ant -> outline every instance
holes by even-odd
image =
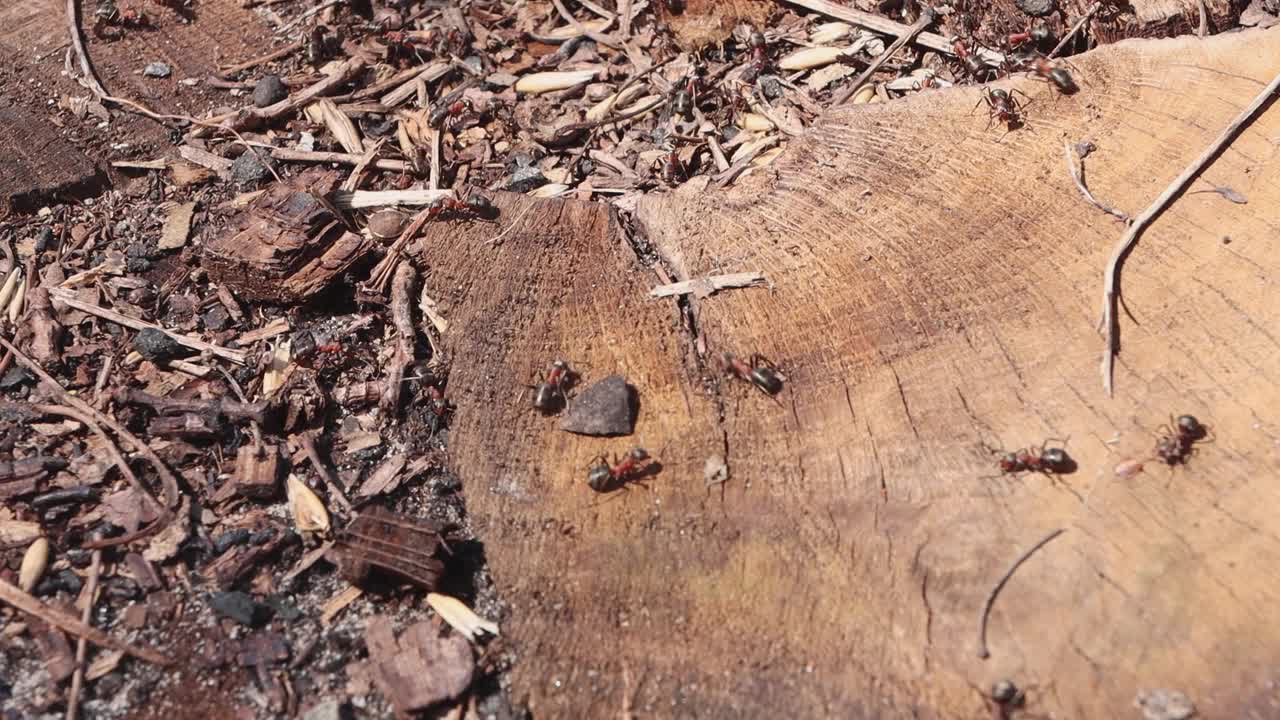
[[[768,67],[767,42],[763,33],[757,29],[753,28],[748,35],[747,46],[751,54],[751,63],[742,75],[742,82],[752,84]]]
[[[1006,48],[1012,50],[1029,43],[1037,47],[1043,47],[1055,38],[1052,32],[1045,24],[1036,24],[1027,31],[1009,34],[1005,40]]]
[[[748,362],[744,362],[726,351],[723,355],[726,372],[752,384],[768,395],[773,396],[780,392],[783,388],[784,378],[776,369],[773,364],[758,353],[752,355]]]
[[[442,104],[431,111],[428,117],[428,125],[434,128],[439,128],[448,120],[457,118],[472,109],[471,103],[464,99],[446,104]]]
[[[636,448],[628,452],[620,461],[616,458],[611,465],[603,455],[595,457],[588,473],[587,484],[595,492],[605,492],[624,487],[629,482],[638,482],[638,478],[655,468],[655,462],[643,448]]]
[[[1073,461],[1062,447],[1048,447],[1041,445],[1010,452],[987,447],[988,452],[999,455],[998,466],[1003,474],[1016,474],[1024,471],[1046,475],[1071,473],[1075,469]]]
[[[532,403],[534,408],[545,414],[552,414],[560,410],[567,403],[566,390],[571,384],[576,375],[566,361],[556,359],[551,365],[545,381],[536,386]]]
[[[445,218],[472,219],[490,219],[497,214],[497,209],[488,198],[480,195],[474,195],[465,200],[449,197],[442,198],[431,206],[428,213],[428,220],[433,220]]]
[[[988,107],[989,118],[987,129],[991,128],[992,124],[998,121],[1005,124],[1008,132],[1025,125],[1023,112],[1032,102],[1026,94],[1019,90],[1015,89],[1008,91],[998,88],[984,88],[983,94],[975,108],[985,101]],[[1018,101],[1014,94],[1019,95],[1026,99],[1025,104]]]
[[[953,51],[969,75],[975,79],[988,73],[993,69],[987,62],[975,53],[970,51],[962,39],[956,38],[953,43]]]
[[[427,408],[431,415],[430,421],[431,435],[435,435],[445,423],[446,417],[451,408],[440,389],[433,385],[427,385],[425,391],[428,397],[428,403]]]
[[[1071,74],[1066,69],[1052,63],[1044,56],[1039,53],[1013,55],[1011,61],[1014,68],[1032,72],[1040,78],[1053,84],[1061,94],[1070,95],[1078,92],[1079,88]]]
[[[1155,450],[1156,456],[1168,465],[1186,464],[1187,460],[1195,451],[1194,444],[1208,437],[1208,428],[1192,415],[1181,415],[1174,420],[1171,416],[1171,425],[1162,425],[1159,429],[1161,433],[1157,440]]]

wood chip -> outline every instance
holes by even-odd
[[[342,611],[363,594],[363,590],[356,586],[350,585],[325,603],[320,618],[322,626],[328,627]]]
[[[196,205],[195,201],[177,204],[170,209],[157,245],[159,250],[174,250],[183,247],[187,242]]]
[[[370,620],[366,633],[366,641],[372,666],[374,683],[400,715],[424,709],[459,696],[471,685],[475,669],[474,653],[467,639],[455,633],[443,634],[429,621],[419,622],[409,627],[398,639],[394,637],[390,619],[384,616],[378,616]]]
[[[741,288],[767,284],[767,279],[763,272],[746,272],[740,273],[711,276],[667,284],[653,288],[648,295],[653,298],[660,298],[688,294],[693,294],[700,298],[704,298],[719,290],[729,288]]]
[[[477,615],[461,601],[451,596],[437,593],[427,593],[426,602],[453,628],[473,642],[482,631],[495,636],[499,634],[499,628],[496,623],[482,618]]]
[[[287,480],[286,487],[291,511],[297,531],[305,533],[327,533],[330,529],[331,525],[328,511],[319,496],[294,475],[290,474]]]

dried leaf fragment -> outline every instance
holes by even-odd
[[[497,636],[500,629],[496,623],[482,618],[475,614],[472,610],[459,600],[451,596],[437,593],[428,593],[426,599],[428,604],[452,627],[473,642],[481,631]]]
[[[592,81],[599,71],[595,69],[589,70],[546,72],[534,73],[522,77],[515,83],[515,88],[518,93],[537,94],[567,89]]]
[[[50,544],[47,538],[39,537],[31,544],[24,555],[19,572],[19,587],[26,592],[31,592],[41,578],[48,565],[50,553]]]
[[[327,533],[331,527],[329,515],[323,501],[295,475],[290,474],[287,479],[287,493],[296,528],[301,532],[308,533]]]
[[[22,275],[21,269],[14,268],[7,276],[4,282],[0,287],[0,313],[5,308],[12,297]]]
[[[41,536],[42,532],[39,524],[34,522],[11,520],[0,520],[0,543],[7,545],[20,545],[32,541]]]

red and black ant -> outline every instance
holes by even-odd
[[[636,448],[629,452],[619,461],[616,457],[612,464],[602,455],[596,457],[588,472],[587,485],[596,492],[607,492],[624,487],[630,482],[638,482],[640,477],[653,471],[658,467],[656,462],[643,448]]]
[[[1156,457],[1170,466],[1186,463],[1188,458],[1195,452],[1194,443],[1208,438],[1208,428],[1191,415],[1181,415],[1174,420],[1171,416],[1171,425],[1161,425],[1155,448]]]
[[[985,101],[988,107],[989,118],[987,129],[991,128],[992,124],[998,121],[1006,125],[1006,133],[1025,125],[1023,112],[1031,103],[1030,98],[1019,90],[1015,89],[1008,91],[998,88],[984,88],[983,94],[975,108]],[[1020,95],[1026,99],[1025,103],[1019,102],[1015,95]]]
[[[1054,85],[1062,95],[1070,95],[1078,92],[1079,88],[1071,74],[1066,69],[1056,65],[1039,53],[1011,55],[1009,61],[1013,69],[1031,72],[1040,78]]]
[[[752,355],[748,362],[744,362],[730,353],[724,352],[723,357],[726,372],[750,383],[768,395],[773,396],[782,390],[785,378],[778,372],[773,364],[758,353]]]
[[[976,79],[987,74],[993,70],[992,66],[974,52],[970,51],[962,39],[956,38],[953,43],[953,51],[965,69],[968,75]]]
[[[1026,31],[1009,34],[1005,40],[1005,48],[1011,50],[1029,43],[1036,47],[1043,47],[1054,39],[1052,31],[1045,24],[1037,24]]]
[[[768,66],[768,51],[766,38],[762,32],[753,28],[748,35],[747,46],[751,54],[751,62],[742,75],[742,82],[749,84],[754,83],[757,78],[764,73]]]
[[[434,128],[438,128],[444,125],[447,120],[456,119],[461,116],[466,112],[472,109],[470,102],[464,99],[441,105],[432,110],[428,116],[428,125]]]
[[[1075,464],[1063,447],[1045,447],[1050,440],[1043,445],[1026,448],[1011,452],[986,448],[989,452],[998,455],[998,466],[1003,474],[1016,474],[1022,472],[1029,472],[1047,475],[1072,473],[1075,469]]]
[[[446,418],[452,407],[445,398],[442,391],[434,385],[427,385],[425,390],[427,397],[427,408],[430,414],[430,421],[431,435],[435,435],[445,423]]]
[[[480,195],[474,195],[465,200],[449,197],[444,197],[432,204],[428,213],[428,220],[434,220],[447,218],[491,220],[497,213],[497,209],[488,198]]]
[[[533,407],[544,414],[553,414],[563,408],[567,401],[566,391],[576,375],[566,361],[556,359],[551,365],[545,380],[534,388]]]

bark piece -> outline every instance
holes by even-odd
[[[242,446],[237,453],[235,476],[232,480],[236,493],[245,497],[262,500],[271,499],[279,493],[280,479],[284,475],[285,462],[278,446],[266,443],[261,446],[249,445]]]
[[[474,656],[470,643],[462,636],[453,632],[443,632],[427,620],[411,625],[398,639],[394,637],[390,619],[385,616],[378,616],[370,620],[366,633],[374,683],[400,714],[421,710],[457,697],[469,687],[475,674]]]
[[[253,201],[239,219],[239,232],[224,235],[210,242],[204,254],[204,265],[216,281],[227,284],[238,296],[249,299],[288,303],[302,301],[321,291],[362,257],[373,245],[361,236],[347,231],[341,219],[334,215],[324,195],[337,185],[338,173],[313,169],[288,182],[274,185]]]
[[[369,581],[373,570],[386,572],[429,590],[434,590],[446,567],[438,554],[443,547],[442,525],[429,520],[403,516],[374,506],[358,515],[338,539],[335,546],[343,574],[352,584],[363,585]]]

